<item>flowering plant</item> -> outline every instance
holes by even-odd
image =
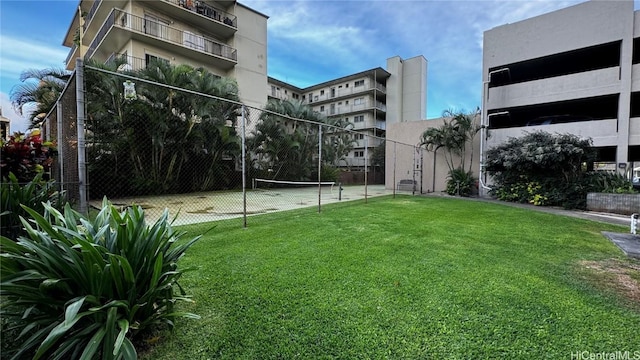
[[[20,183],[28,182],[34,178],[36,174],[42,173],[44,181],[48,179],[53,161],[53,157],[56,153],[55,143],[42,140],[40,130],[36,129],[27,134],[19,132],[14,133],[7,142],[0,141],[1,148],[0,153],[0,174],[3,182],[8,179],[9,173],[13,173]]]

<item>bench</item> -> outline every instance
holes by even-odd
[[[397,185],[397,190],[399,191],[403,190],[404,191],[412,191],[414,190],[417,183],[416,181],[409,179],[401,179]]]

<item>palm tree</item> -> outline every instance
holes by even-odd
[[[326,118],[298,100],[271,100],[266,106],[260,121],[253,133],[251,141],[255,152],[264,155],[261,162],[263,170],[270,169],[270,177],[289,180],[308,180],[315,169],[313,162],[317,154],[318,144],[318,125],[311,122],[325,123]],[[310,120],[310,122],[299,120]]]
[[[469,113],[449,109],[443,112],[443,117],[447,118],[441,127],[435,128],[430,128],[424,131],[421,138],[420,145],[426,147],[427,151],[434,151],[433,173],[435,174],[436,158],[437,151],[442,148],[446,150],[444,157],[449,169],[449,179],[447,187],[448,191],[453,189],[453,182],[457,188],[460,182],[470,183],[472,178],[473,154],[473,146],[471,146],[471,161],[470,159],[468,170],[464,169],[466,161],[466,152],[467,144],[472,143],[475,136],[480,131],[480,126],[478,123],[480,112],[479,108]],[[433,191],[435,191],[435,175],[433,181]],[[459,162],[456,162],[456,157]],[[458,187],[457,192],[460,192]]]
[[[459,168],[463,168],[466,161],[466,153],[467,143],[472,145],[475,137],[481,128],[478,122],[480,118],[480,110],[478,107],[475,111],[469,112],[457,111],[450,109],[444,112],[442,116],[452,118],[449,122],[445,122],[446,146],[451,152],[459,157],[460,163]],[[474,149],[471,145],[470,161],[468,171],[471,171],[473,164]]]
[[[436,163],[437,151],[441,148],[445,146],[445,132],[444,128],[429,128],[423,132],[421,137],[420,146],[424,146],[428,152],[434,152],[433,161],[433,167],[432,172],[433,176],[432,191],[436,192],[435,191],[435,179]],[[451,166],[448,162],[445,155],[445,161],[447,161],[447,165],[451,170]]]
[[[241,149],[241,142],[236,130],[235,124],[241,110],[237,81],[231,79],[218,77],[203,69],[196,69],[196,73],[191,78],[191,83],[188,88],[198,92],[226,99],[230,101],[195,96],[191,97],[191,116],[195,121],[194,135],[191,144],[195,155],[202,159],[201,163],[208,164],[202,171],[198,173],[193,184],[199,190],[208,190],[217,185],[228,185],[230,178],[224,175],[232,171],[229,164],[223,161],[224,156],[237,157]],[[215,179],[225,183],[213,184]]]
[[[49,68],[40,70],[34,69],[29,69],[22,72],[20,78],[21,84],[14,86],[10,92],[10,99],[17,112],[21,115],[25,115],[31,123],[30,128],[37,127],[42,120],[38,115],[47,113],[52,109],[65,86],[71,76],[70,72],[60,69]],[[28,107],[30,110],[25,112]]]

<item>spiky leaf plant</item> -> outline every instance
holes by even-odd
[[[193,314],[175,311],[175,302],[189,299],[177,282],[185,270],[178,270],[177,262],[199,237],[183,243],[175,244],[183,234],[172,229],[167,210],[151,227],[146,224],[143,210],[136,206],[120,212],[105,199],[98,215],[92,221],[66,205],[63,213],[46,203],[44,216],[29,208],[25,208],[33,220],[21,220],[29,236],[22,236],[15,241],[0,236],[1,254],[1,273],[0,294],[4,316],[14,316],[12,321],[19,329],[19,337],[10,340],[19,345],[12,359],[20,359],[30,355],[35,359],[133,359],[137,357],[132,338],[140,331],[163,323],[173,328],[173,321],[179,317],[198,317]]]
[[[44,213],[43,203],[49,201],[55,208],[62,209],[65,203],[65,191],[60,192],[56,190],[55,181],[51,180],[46,181],[42,179],[42,173],[37,173],[32,180],[26,183],[20,183],[18,179],[13,173],[9,173],[6,178],[0,184],[0,202],[1,206],[0,217],[0,235],[15,239],[21,235],[26,235],[23,229],[20,218],[22,216],[28,217],[27,212],[20,206],[25,205],[40,213]]]

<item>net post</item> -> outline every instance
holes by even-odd
[[[242,160],[242,182],[243,204],[243,228],[247,228],[247,208],[246,185],[246,149],[245,145],[246,141],[246,110],[245,105],[241,105],[241,124],[242,128],[241,137],[242,148],[241,152]]]
[[[83,214],[87,215],[88,211],[87,199],[86,166],[86,156],[85,149],[86,145],[85,140],[85,110],[84,87],[84,66],[82,58],[76,58],[76,91],[77,133],[78,149],[77,147],[78,156],[77,160],[78,164],[79,196],[79,212]]]
[[[318,132],[318,213],[322,212],[321,211],[321,189],[322,185],[321,178],[322,156],[322,125],[319,124],[318,127],[319,131]]]

